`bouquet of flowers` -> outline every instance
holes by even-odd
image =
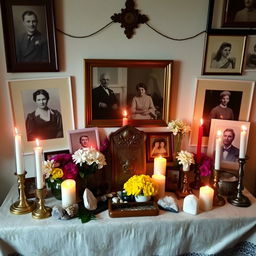
[[[191,153],[190,152],[181,150],[178,154],[176,158],[177,158],[179,164],[182,165],[183,165],[183,170],[186,171],[188,170],[190,165],[195,163],[194,159],[194,155]]]
[[[146,175],[134,175],[124,184],[124,188],[127,194],[127,195],[131,195],[138,196],[138,195],[151,196],[155,195],[157,191],[157,187],[153,180],[150,176]]]
[[[202,153],[200,161],[198,165],[200,171],[200,175],[203,176],[208,176],[212,173],[213,167],[213,159]],[[196,158],[196,153],[195,156]]]
[[[97,170],[103,168],[103,166],[107,164],[105,158],[105,156],[100,152],[93,148],[84,148],[82,149],[78,149],[72,156],[72,158],[78,169],[80,177],[84,178],[85,177],[93,173]]]

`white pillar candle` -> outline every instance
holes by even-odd
[[[202,186],[204,187],[200,187],[199,198],[199,205],[201,210],[206,211],[210,210],[212,209],[213,201],[214,191],[211,187],[207,186]]]
[[[22,140],[21,136],[18,132],[17,128],[15,128],[15,148],[16,166],[16,173],[19,175],[24,174],[25,170],[24,166],[24,162],[22,146]]]
[[[65,180],[61,183],[61,189],[62,203],[62,207],[65,208],[76,203],[76,184],[75,180],[69,179]]]
[[[220,161],[221,151],[222,137],[222,133],[219,129],[217,132],[217,133],[215,145],[215,159],[214,166],[215,170],[220,170]]]
[[[151,176],[153,177],[152,178],[154,182],[157,186],[158,194],[157,192],[157,197],[160,198],[164,197],[165,195],[165,189],[166,177],[164,175],[160,174],[155,174]]]
[[[243,125],[241,126],[240,141],[239,157],[240,158],[245,158],[246,148],[246,143],[247,127]]]
[[[164,158],[161,156],[154,158],[154,174],[158,174],[165,175],[166,173],[166,165],[167,161],[166,158]]]
[[[42,189],[44,186],[44,181],[42,169],[43,157],[43,148],[39,145],[39,141],[40,140],[36,139],[36,143],[37,145],[34,149],[35,162],[36,172],[36,185],[37,189]]]

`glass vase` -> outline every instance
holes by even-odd
[[[61,196],[61,186],[62,180],[56,180],[50,184],[52,194],[56,199],[60,200],[62,199]]]
[[[173,161],[176,162],[177,162],[176,155],[177,157],[178,152],[182,151],[181,150],[182,137],[183,137],[182,133],[176,133],[178,134],[174,135],[174,142],[173,157]]]

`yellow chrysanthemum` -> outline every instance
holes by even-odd
[[[58,168],[54,168],[51,172],[52,177],[51,178],[53,179],[62,178],[64,174],[62,170],[63,169]]]

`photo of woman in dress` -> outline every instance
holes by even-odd
[[[27,114],[26,120],[26,124],[27,140],[30,141],[34,140],[37,138],[41,140],[53,139],[58,138],[63,138],[63,133],[62,118],[61,114],[58,110],[48,107],[48,103],[50,98],[49,93],[43,89],[38,89],[33,94],[33,100],[36,106],[35,110]]]

